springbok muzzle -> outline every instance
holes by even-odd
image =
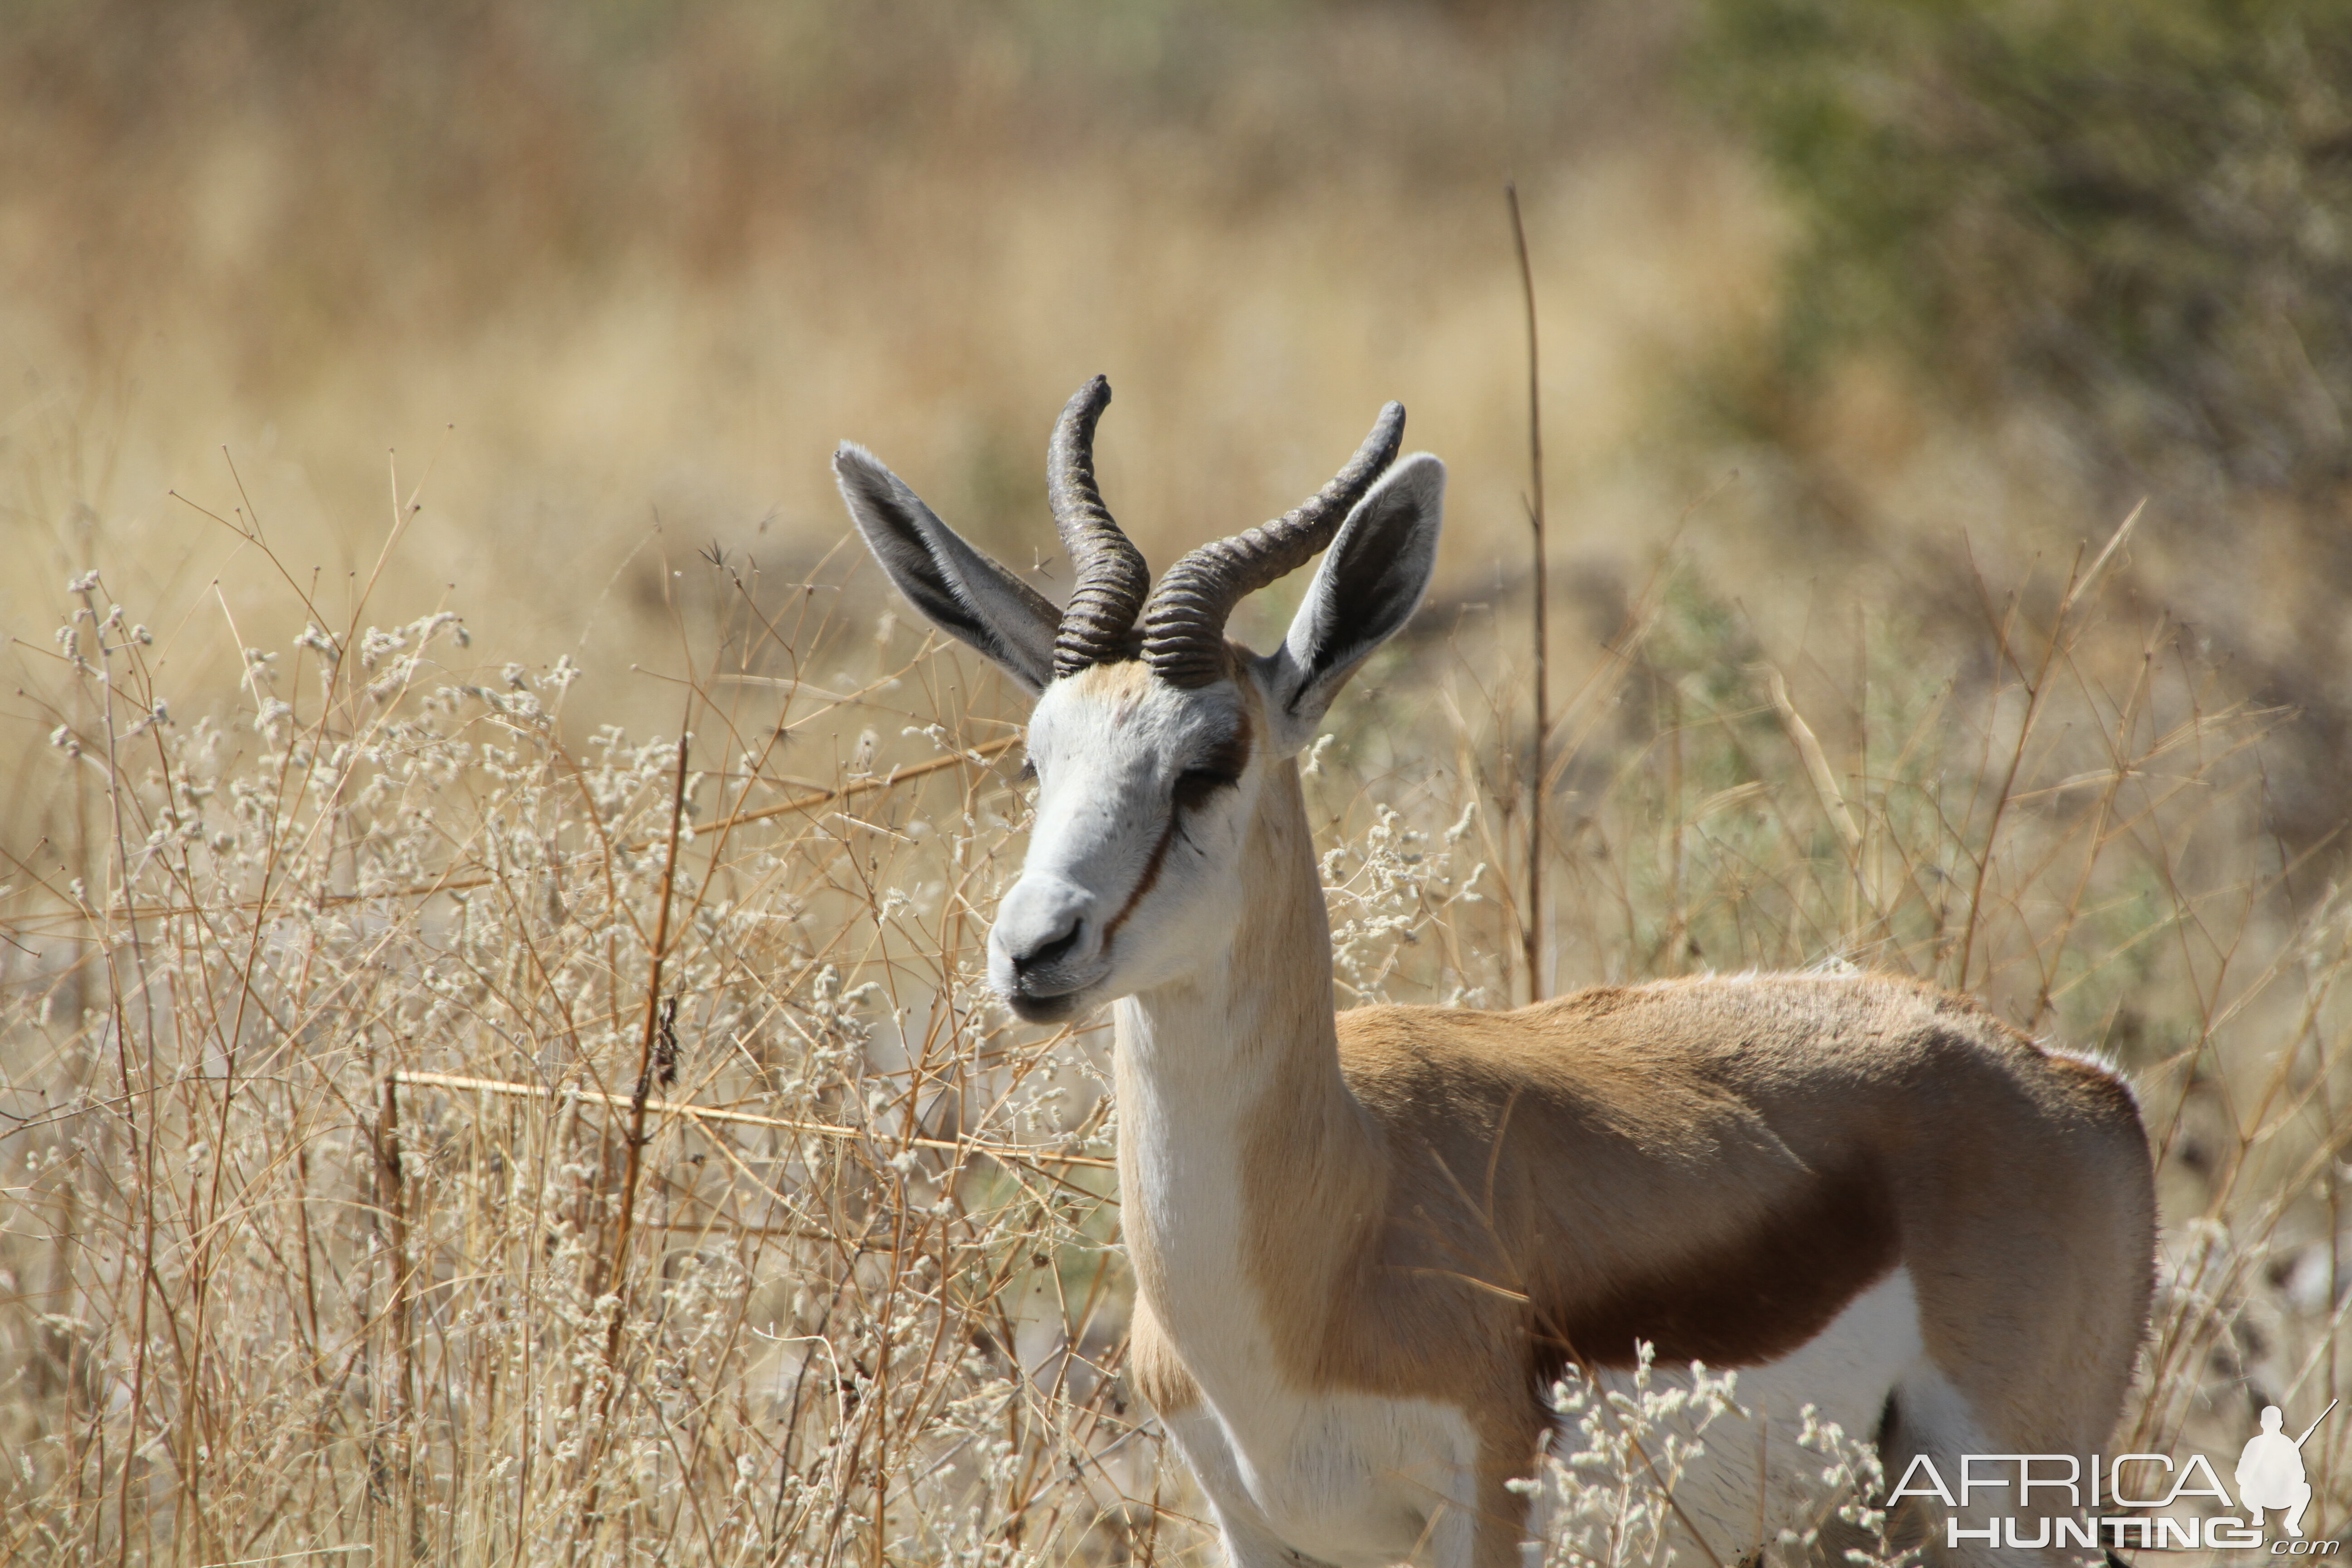
[[[1102,924],[1096,895],[1053,872],[1029,872],[1003,897],[988,943],[990,984],[1023,1016],[1038,1022],[1056,1019],[1074,998],[1102,976]]]

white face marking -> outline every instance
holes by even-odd
[[[1027,745],[1040,790],[1024,874],[1001,903],[989,942],[989,981],[1024,1017],[1043,1023],[1067,1019],[1096,1005],[1179,978],[1228,948],[1240,892],[1242,849],[1260,780],[1262,746],[1241,690],[1230,681],[1180,690],[1131,664],[1088,669],[1048,686],[1030,720]]]

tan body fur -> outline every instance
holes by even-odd
[[[1200,972],[1240,984],[1166,986],[1121,1005],[1120,1094],[1129,1105],[1145,1097],[1125,1041],[1129,1010],[1228,1035],[1184,1042],[1205,1073],[1252,1085],[1242,1149],[1244,1280],[1171,1277],[1145,1137],[1121,1146],[1127,1233],[1141,1287],[1132,1355],[1138,1386],[1163,1414],[1184,1413],[1202,1398],[1190,1365],[1226,1349],[1186,1341],[1187,1295],[1245,1289],[1258,1300],[1281,1374],[1303,1387],[1328,1386],[1459,1405],[1478,1441],[1475,1563],[1516,1563],[1526,1507],[1503,1483],[1529,1473],[1549,1415],[1541,1397],[1567,1362],[1624,1367],[1640,1335],[1667,1362],[1748,1366],[1788,1353],[1898,1264],[1914,1275],[1927,1352],[2000,1451],[2090,1452],[2119,1412],[2150,1293],[2153,1212],[2147,1147],[2131,1095],[2095,1066],[2044,1051],[1971,1002],[1902,979],[1777,974],[1598,988],[1507,1014],[1384,1005],[1332,1016],[1328,927],[1293,767],[1273,768],[1249,838],[1250,888],[1228,959]]]

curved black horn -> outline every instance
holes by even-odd
[[[1092,447],[1097,422],[1112,396],[1107,378],[1097,374],[1071,396],[1056,424],[1048,450],[1048,498],[1054,520],[1076,583],[1062,616],[1055,644],[1054,674],[1058,679],[1090,666],[1127,657],[1130,635],[1150,585],[1149,569],[1140,552],[1118,527],[1104,503],[1094,476]]]
[[[1191,552],[1167,572],[1142,611],[1143,657],[1156,675],[1181,688],[1199,688],[1223,676],[1225,668],[1223,631],[1227,618],[1240,599],[1297,568],[1328,543],[1352,510],[1394,460],[1400,449],[1405,415],[1402,404],[1390,401],[1350,462],[1313,497],[1279,519]]]

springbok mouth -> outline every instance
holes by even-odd
[[[1070,991],[1050,995],[1041,995],[1018,990],[1004,994],[1004,1000],[1017,1017],[1033,1024],[1057,1024],[1066,1022],[1083,1011],[1092,987],[1083,985]]]

